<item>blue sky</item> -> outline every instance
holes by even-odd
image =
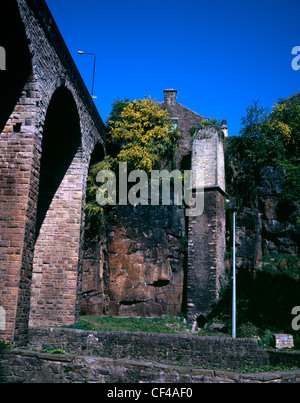
[[[150,95],[159,102],[163,101],[163,89],[174,88],[178,90],[178,102],[206,117],[216,117],[220,119],[227,119],[230,135],[237,135],[241,126],[241,119],[252,100],[259,99],[261,105],[270,108],[278,98],[290,96],[300,91],[300,71],[294,71],[291,66],[293,57],[291,53],[294,46],[300,46],[300,0],[226,0],[150,0],[46,0],[52,13],[87,87],[91,92],[93,57],[79,56],[76,51],[81,50],[97,54],[97,66],[95,83],[96,105],[104,122],[111,109],[113,99],[128,97],[132,100]]]

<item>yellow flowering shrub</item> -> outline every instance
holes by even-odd
[[[174,131],[173,125],[166,110],[161,109],[158,102],[149,98],[137,100],[127,103],[122,112],[119,120],[111,120],[108,122],[109,132],[108,134],[112,142],[120,145],[120,151],[116,158],[118,162],[127,162],[129,169],[140,169],[150,173],[157,161],[163,156],[173,151],[178,137],[178,132]]]
[[[87,186],[86,215],[87,221],[96,222],[96,226],[105,222],[105,207],[100,206],[97,202],[97,197],[100,185],[96,179],[99,172],[105,170],[109,170],[114,171],[118,176],[118,162],[127,162],[128,166],[128,171],[139,169],[148,173],[152,171],[157,163],[162,158],[171,157],[175,149],[179,136],[179,132],[175,130],[167,111],[160,108],[159,103],[149,98],[139,99],[131,102],[127,99],[123,101],[115,101],[111,115],[107,125],[107,136],[110,143],[110,147],[114,146],[114,152],[103,160],[92,166],[89,171]]]

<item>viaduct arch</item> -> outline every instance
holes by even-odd
[[[6,51],[6,70],[0,72],[0,283],[0,305],[5,312],[6,320],[5,329],[0,329],[0,337],[18,344],[26,344],[28,326],[71,324],[77,319],[80,311],[80,293],[86,181],[91,154],[95,147],[101,148],[105,155],[105,132],[103,123],[44,0],[1,0],[0,13],[8,17],[0,28],[1,47]]]

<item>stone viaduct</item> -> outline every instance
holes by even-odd
[[[98,154],[98,160],[105,155],[105,132],[103,123],[44,0],[1,0],[0,9],[1,18],[0,33],[0,45],[6,62],[0,73],[0,270],[0,299],[1,313],[5,312],[6,326],[0,330],[0,337],[25,345],[29,326],[72,324],[80,313],[81,262],[84,226],[85,191],[89,165],[93,152]]]

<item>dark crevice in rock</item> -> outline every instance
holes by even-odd
[[[166,285],[169,285],[170,281],[169,280],[165,280],[159,279],[161,280],[158,280],[152,283],[153,284],[149,284],[147,285],[152,286],[156,288],[168,286]]]

